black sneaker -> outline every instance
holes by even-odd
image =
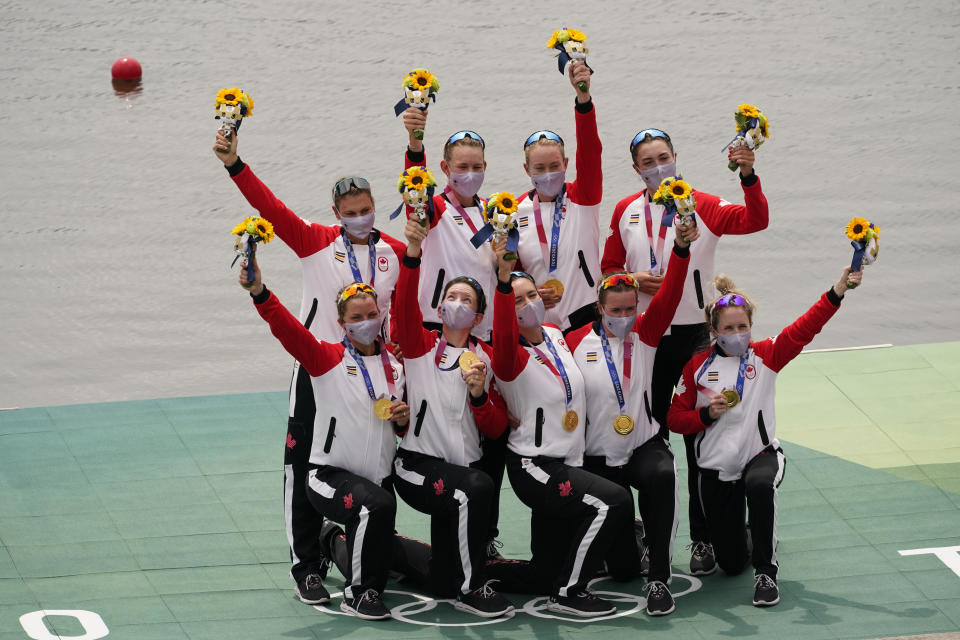
[[[323,585],[320,573],[310,573],[296,581],[295,593],[299,600],[306,604],[313,605],[327,603],[330,601],[330,594]]]
[[[566,596],[551,596],[547,604],[547,609],[554,612],[568,614],[583,617],[597,617],[616,613],[616,607],[610,602],[599,598],[589,591],[585,590],[577,594]]]
[[[675,605],[673,597],[665,583],[658,581],[651,581],[643,588],[647,591],[646,604],[646,611],[649,616],[660,616],[672,613],[675,609]]]
[[[484,618],[493,618],[505,615],[515,610],[510,601],[490,587],[490,580],[480,587],[465,594],[460,593],[452,605],[457,609]]]
[[[503,547],[503,543],[499,540],[494,538],[494,539],[489,540],[486,546],[486,561],[501,561],[505,559],[498,550]]]
[[[391,614],[382,601],[379,593],[373,589],[369,589],[358,596],[351,598],[344,596],[344,599],[340,606],[341,610],[356,617],[367,620],[381,620],[390,618]]]
[[[756,586],[753,601],[753,606],[763,607],[776,605],[780,600],[779,591],[775,580],[766,574],[758,574],[755,576]]]
[[[716,571],[717,566],[714,552],[712,544],[700,541],[696,541],[687,546],[691,549],[690,571],[691,575],[698,576],[709,575]]]

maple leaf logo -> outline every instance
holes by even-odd
[[[286,446],[287,448],[292,450],[296,444],[296,440],[292,437],[292,435],[288,433],[286,439]]]
[[[444,491],[444,483],[442,477],[438,481],[433,483],[433,485],[436,495],[442,495]]]
[[[572,490],[571,482],[568,480],[558,484],[559,492],[562,497],[569,496]]]
[[[349,510],[353,508],[353,497],[352,493],[351,493],[344,496],[343,498],[345,509]]]

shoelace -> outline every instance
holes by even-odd
[[[495,580],[489,580],[480,587],[475,590],[474,589],[474,593],[483,598],[490,598],[496,595],[496,592],[490,586],[492,582],[495,582]]]
[[[317,587],[322,585],[322,580],[319,574],[308,574],[304,580],[304,583],[307,589],[313,589]]]
[[[659,581],[653,581],[645,585],[643,589],[647,592],[647,597],[655,599],[662,598],[665,594],[667,590],[665,584]]]
[[[697,559],[700,560],[704,559],[707,555],[712,555],[713,553],[712,544],[699,541],[690,544],[686,546],[687,549],[691,549],[691,555]]]
[[[380,600],[380,595],[376,590],[372,589],[368,589],[362,594],[358,600],[358,604],[365,601],[373,604]]]
[[[769,589],[777,587],[776,582],[769,576],[765,574],[759,574],[755,576],[756,588]]]

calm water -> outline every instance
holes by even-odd
[[[291,364],[235,283],[229,230],[249,209],[213,155],[213,98],[219,87],[239,85],[256,98],[255,114],[243,127],[241,155],[288,205],[304,217],[330,223],[330,183],[340,175],[363,174],[374,182],[384,229],[399,236],[401,226],[384,219],[394,205],[406,134],[392,113],[401,75],[414,66],[430,67],[442,83],[426,139],[435,169],[443,136],[466,126],[485,135],[489,167],[482,193],[530,188],[522,169],[521,140],[535,128],[553,128],[573,141],[572,92],[544,45],[553,29],[565,24],[587,32],[605,163],[604,226],[618,198],[640,189],[625,148],[635,131],[655,125],[672,133],[681,170],[694,187],[740,202],[743,196],[720,148],[732,135],[732,111],[740,101],[757,104],[770,116],[774,137],[759,151],[757,165],[771,209],[771,227],[758,235],[722,240],[716,262],[762,305],[755,335],[770,335],[791,321],[835,280],[852,252],[841,230],[851,215],[864,215],[883,227],[881,258],[812,346],[821,347],[956,340],[958,303],[958,123],[960,92],[960,5],[952,0],[892,2],[769,2],[752,9],[704,10],[701,2],[550,2],[536,8],[508,2],[394,2],[327,5],[307,2],[27,2],[0,2],[0,183],[2,190],[0,407],[284,389]],[[267,283],[295,311],[300,297],[300,269],[294,254],[277,241],[260,255]],[[120,55],[136,56],[145,69],[140,93],[115,96],[109,67]]]

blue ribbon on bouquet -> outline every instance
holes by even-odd
[[[252,236],[247,234],[243,249],[237,251],[237,254],[231,264],[231,269],[241,256],[245,257],[246,262],[247,280],[252,283],[254,279],[253,260],[252,260],[255,249],[255,244],[260,241],[260,237]]]
[[[406,104],[406,98],[402,98],[394,107],[395,112],[395,116],[399,116],[408,108],[414,105]],[[436,102],[436,93],[432,91],[429,94],[428,100]],[[423,108],[424,109],[428,108],[425,105]]]
[[[553,46],[560,52],[557,59],[558,63],[558,69],[561,74],[565,73],[566,65],[574,59],[564,50],[563,43],[559,42]],[[583,60],[592,75],[595,71]]]
[[[491,224],[487,222],[473,235],[470,241],[473,246],[479,249],[485,242],[491,238],[495,230]],[[507,232],[507,239],[506,248],[508,252],[516,253],[519,242],[519,232],[517,228],[513,227]]]

